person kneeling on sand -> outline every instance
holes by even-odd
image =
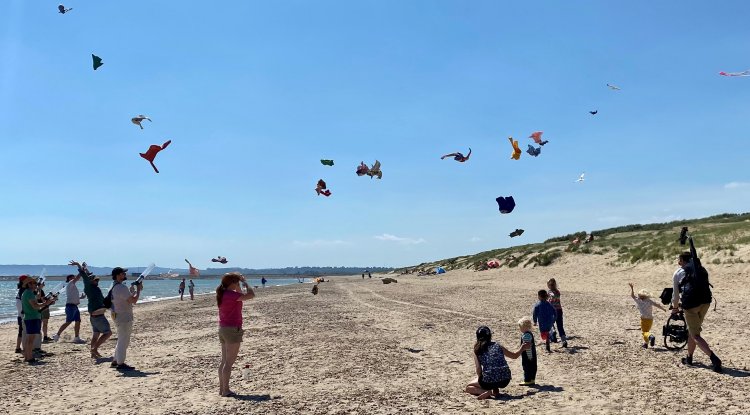
[[[244,301],[254,298],[255,294],[246,281],[244,276],[236,272],[231,272],[224,275],[216,291],[216,297],[219,314],[219,339],[221,346],[221,362],[219,368],[220,396],[227,397],[235,396],[234,392],[230,391],[229,384],[232,368],[238,354],[244,332],[242,328],[242,306]],[[244,288],[244,294],[240,287],[241,283]]]
[[[523,345],[517,352],[511,352],[497,343],[492,341],[492,334],[490,329],[486,326],[482,326],[477,329],[476,336],[477,340],[474,346],[474,360],[477,379],[467,385],[464,391],[470,394],[477,395],[477,399],[486,399],[492,396],[498,397],[499,393],[499,389],[504,388],[510,383],[511,377],[511,371],[505,358],[516,359],[520,356],[523,351],[528,350],[530,346],[528,343]]]

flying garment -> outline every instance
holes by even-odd
[[[152,122],[152,120],[147,116],[143,115],[139,115],[131,119],[131,122],[136,125],[138,125],[143,130],[142,121],[147,120],[150,122]]]
[[[598,110],[593,110],[595,111],[590,111],[588,112],[592,115],[596,115],[598,112]]]
[[[505,197],[501,197],[503,196],[495,198],[497,203],[501,214],[507,214],[512,212],[515,208],[516,204],[512,196]]]
[[[606,84],[606,86],[610,88],[612,90],[621,90],[621,88],[617,86],[609,84]]]
[[[543,132],[542,131],[538,131],[533,133],[528,137],[532,139],[533,139],[535,143],[540,145],[541,146],[542,146],[548,143],[548,141],[544,141],[542,140],[542,136]]]
[[[737,72],[728,72],[730,73],[724,72],[719,72],[720,75],[730,77],[745,77],[750,76],[750,70],[745,70],[747,71]]]
[[[93,65],[93,69],[96,70],[103,65],[102,59],[99,57],[93,54],[92,55]]]
[[[524,230],[522,229],[516,229],[516,230],[510,233],[509,235],[511,238],[522,235],[524,232]]]
[[[356,174],[359,176],[361,176],[365,175],[369,173],[369,167],[363,162],[361,162],[359,166],[358,166],[356,170]]]
[[[325,159],[321,159],[320,161],[322,165],[331,166],[335,165],[333,160]]]
[[[382,179],[382,172],[380,167],[381,165],[377,159],[374,164],[368,168],[362,161],[357,168],[356,173],[359,176],[367,175],[372,178],[377,176],[378,179]]]
[[[582,182],[584,181],[584,177],[585,173],[582,173],[576,181],[577,182]]]
[[[212,258],[211,261],[212,262],[218,263],[225,264],[228,262],[226,258],[227,257],[217,256],[217,258]]]
[[[317,183],[316,189],[315,190],[317,194],[318,195],[322,195],[321,194],[327,197],[329,197],[331,194],[330,190],[327,189],[327,186],[324,180],[320,179]]]
[[[192,265],[186,258],[185,261],[189,266],[189,274],[192,276],[200,277],[200,273],[198,269],[192,266]]]
[[[462,163],[467,161],[470,157],[472,151],[470,147],[467,155],[465,157],[461,152],[457,152],[448,154],[441,156],[441,160],[442,160],[448,157],[453,157],[455,161],[462,162]]]
[[[60,14],[64,14],[72,10],[72,8],[67,8],[67,10],[63,4],[59,4],[58,6],[58,10]]]
[[[154,145],[150,146],[146,153],[140,153],[140,156],[145,159],[148,160],[156,173],[159,173],[159,171],[155,165],[154,160],[156,156],[159,152],[167,147],[171,142],[171,140],[167,140],[162,146]]]
[[[522,152],[520,148],[518,146],[518,141],[514,140],[513,139],[512,137],[508,137],[509,140],[513,147],[513,152],[510,159],[519,160]]]
[[[537,157],[541,152],[541,147],[535,148],[531,145],[528,145],[527,153],[531,155],[532,156]]]

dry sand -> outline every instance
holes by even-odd
[[[669,264],[611,267],[606,256],[573,255],[547,268],[449,272],[438,277],[396,276],[398,283],[383,285],[379,279],[336,278],[320,285],[320,295],[311,296],[309,284],[262,289],[245,307],[246,336],[233,375],[232,389],[240,394],[239,399],[218,397],[219,346],[216,333],[216,310],[210,295],[192,301],[170,301],[137,305],[135,330],[127,361],[140,370],[127,376],[88,358],[87,347],[64,342],[43,346],[53,354],[42,366],[27,367],[13,351],[16,325],[0,326],[0,371],[2,375],[0,413],[19,414],[298,414],[329,414],[584,413],[725,413],[750,413],[748,300],[749,270],[738,265],[709,266],[720,308],[708,314],[703,334],[727,366],[724,375],[710,371],[707,357],[696,351],[697,367],[681,367],[679,360],[686,352],[673,353],[661,347],[661,329],[667,314],[655,309],[656,349],[641,349],[639,315],[629,295],[628,280],[657,294],[670,284],[674,266]],[[552,275],[560,284],[570,347],[562,350],[557,344],[549,354],[539,347],[538,389],[516,385],[522,378],[521,360],[510,360],[514,379],[500,399],[479,401],[463,392],[464,385],[474,377],[472,350],[475,329],[484,323],[493,329],[496,341],[516,350],[520,337],[515,321],[530,313],[537,292]],[[251,381],[240,378],[243,364],[252,365]],[[81,336],[90,337],[90,327],[85,316]],[[113,340],[101,348],[104,356],[112,354]],[[49,331],[55,331],[63,319],[52,318]]]

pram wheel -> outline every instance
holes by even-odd
[[[688,341],[688,331],[686,322],[682,311],[675,314],[671,314],[665,325],[663,326],[664,346],[670,350],[679,350],[685,347]]]

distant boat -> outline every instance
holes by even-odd
[[[172,272],[171,268],[168,272],[160,274],[160,278],[165,279],[176,279],[180,277],[179,273],[172,273]]]

